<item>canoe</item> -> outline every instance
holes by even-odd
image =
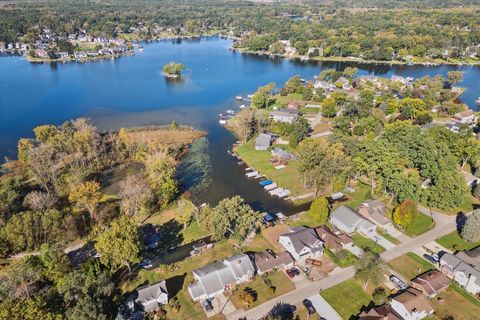
[[[273,183],[273,181],[271,180],[263,180],[265,181],[261,181],[259,184],[262,186],[266,186]]]

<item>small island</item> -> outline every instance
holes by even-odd
[[[163,69],[165,77],[170,78],[178,78],[180,77],[182,72],[185,68],[185,65],[181,63],[177,63],[173,61],[165,65],[164,65]]]

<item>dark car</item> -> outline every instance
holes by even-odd
[[[206,311],[210,311],[213,310],[213,307],[210,301],[208,300],[204,300],[202,303],[202,305]]]
[[[303,302],[303,304],[307,310],[309,314],[313,314],[317,312],[316,311],[315,307],[314,307],[312,302],[308,299],[304,299]]]
[[[287,269],[286,272],[289,277],[292,278],[296,276],[300,275],[300,271],[297,268],[293,267],[291,269]]]
[[[430,262],[430,263],[435,264],[438,262],[437,259],[436,259],[432,256],[427,254],[423,254],[423,257]]]

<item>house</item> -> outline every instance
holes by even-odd
[[[471,124],[475,122],[477,117],[475,112],[473,110],[469,109],[467,110],[462,112],[456,113],[453,118],[463,124]]]
[[[412,282],[411,286],[416,289],[421,291],[430,298],[434,297],[443,291],[448,287],[450,283],[450,279],[446,276],[440,271],[435,269],[436,270],[431,270],[424,273],[416,277]]]
[[[357,231],[369,235],[375,232],[376,226],[371,222],[360,215],[357,212],[350,208],[342,205],[333,211],[330,216],[330,222],[336,227],[340,230],[347,233],[347,234],[351,234]]]
[[[323,242],[318,237],[314,229],[301,226],[293,228],[287,233],[280,235],[278,241],[283,247],[287,251],[289,252],[296,261],[302,261],[308,258],[315,258],[320,257],[323,251]]]
[[[392,75],[391,77],[391,81],[395,82],[399,82],[403,84],[401,85],[405,85],[409,82],[407,78],[400,76],[396,75]]]
[[[283,161],[290,161],[296,158],[294,154],[283,149],[279,147],[276,147],[271,150],[271,152],[272,156],[277,159]]]
[[[363,311],[359,316],[359,320],[401,320],[394,312],[392,308],[388,305],[381,305],[383,306],[373,307],[367,311]]]
[[[292,123],[296,120],[299,115],[299,114],[298,110],[288,109],[278,109],[280,110],[275,110],[271,112],[270,112],[269,116],[272,120],[280,122],[288,123]]]
[[[335,82],[337,86],[338,87],[347,90],[351,90],[352,88],[352,86],[347,78],[343,77],[341,77]]]
[[[275,270],[287,268],[293,266],[294,260],[288,252],[283,252],[278,255],[270,251],[264,251],[260,252],[257,252],[252,255],[252,258],[256,267],[257,273],[260,275],[270,271]]]
[[[452,279],[467,291],[477,296],[480,292],[480,246],[473,249],[468,251],[460,252],[454,255],[449,253],[444,253],[440,258],[440,270],[448,277]]]
[[[316,235],[324,242],[323,246],[335,252],[353,246],[353,239],[346,234],[335,229],[331,230],[328,226],[325,225],[315,228]]]
[[[213,298],[226,290],[231,289],[237,285],[249,281],[255,273],[255,269],[248,255],[244,254],[238,254],[233,256],[192,271],[194,277],[196,281],[188,286],[188,290],[193,300],[196,301]]]
[[[164,305],[168,304],[168,292],[166,286],[166,281],[161,281],[150,285],[143,286],[137,289],[138,296],[136,300],[134,301],[143,306],[143,312],[149,312],[157,310],[161,306],[159,305]]]
[[[324,90],[324,91],[328,91],[332,92],[337,90],[337,88],[335,85],[325,81],[315,81],[314,86],[315,89],[319,89],[320,88]]]
[[[287,106],[287,109],[297,110],[299,109],[304,105],[300,102],[295,100],[291,101],[290,101]]]
[[[445,125],[446,128],[451,131],[455,133],[458,133],[464,124],[459,122],[447,122]]]
[[[272,140],[272,135],[264,133],[260,133],[256,139],[255,142],[255,150],[266,150],[270,147]]]
[[[358,213],[359,213],[364,217],[368,219],[376,224],[380,227],[384,229],[393,227],[391,220],[386,217],[386,210],[385,206],[383,202],[379,200],[369,200],[362,203],[358,209]]]
[[[414,288],[410,287],[405,291],[393,297],[391,301],[390,305],[392,309],[401,319],[406,320],[417,320],[422,319],[429,315],[431,315],[434,311],[433,305],[425,295],[420,291]]]

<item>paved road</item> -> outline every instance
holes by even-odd
[[[331,287],[351,278],[355,275],[355,270],[353,266],[343,269],[336,269],[330,273],[328,277],[318,281],[308,283],[289,292],[283,295],[268,301],[256,307],[246,311],[242,310],[238,310],[235,312],[227,315],[227,319],[234,320],[244,317],[249,320],[256,320],[268,313],[277,303],[281,302],[295,305],[302,302],[304,298],[312,296],[320,291]],[[442,235],[456,230],[456,217],[444,215],[440,213],[432,212],[429,209],[419,206],[419,210],[423,213],[433,217],[436,226],[431,230],[415,238],[411,238],[389,250],[386,251],[380,255],[381,259],[387,262],[408,252],[413,251],[422,246],[438,238]]]

